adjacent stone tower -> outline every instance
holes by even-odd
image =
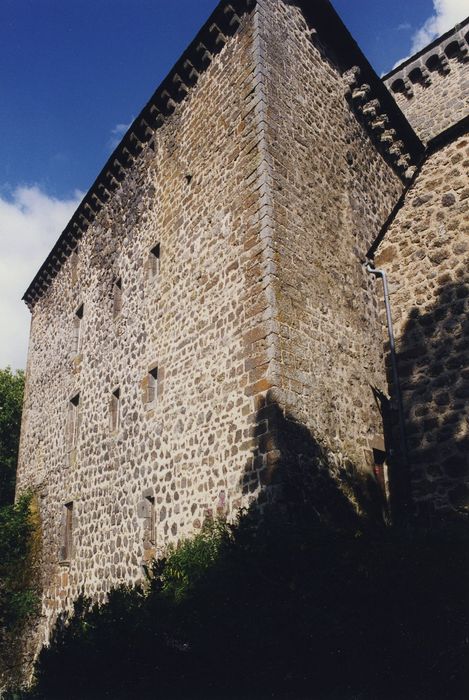
[[[381,301],[376,280],[366,270],[367,257],[376,252],[402,279],[402,307],[421,292],[412,270],[429,257],[422,274],[432,280],[449,273],[448,284],[459,284],[457,271],[432,259],[434,242],[421,241],[422,257],[400,216],[419,197],[404,195],[424,157],[425,148],[382,81],[376,75],[327,0],[288,2],[284,0],[240,0],[220,5],[148,103],[105,166],[25,295],[32,317],[18,488],[32,488],[40,495],[44,538],[44,635],[57,614],[81,592],[102,599],[114,584],[139,580],[146,563],[172,541],[195,532],[209,515],[235,516],[240,508],[300,508],[334,491],[354,508],[360,507],[345,481],[375,486],[387,453],[393,452],[393,431],[384,433],[383,415],[389,412]],[[464,139],[444,156],[455,181],[450,193],[437,174],[431,190],[445,189],[442,212],[460,212],[451,222],[443,220],[445,246],[457,256],[464,245],[463,182],[467,177],[467,147]],[[430,159],[413,187],[431,179]],[[433,212],[425,198],[410,211]],[[454,290],[454,303],[465,302],[460,286]]]
[[[397,349],[405,419],[408,459],[411,478],[411,500],[419,513],[429,515],[468,514],[469,504],[469,151],[469,18],[392,72],[385,80],[410,122],[425,144],[426,150],[417,177],[383,232],[377,249],[376,264],[388,271],[391,288],[391,302],[396,323]]]

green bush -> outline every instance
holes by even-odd
[[[274,518],[253,526],[252,519],[244,516],[236,526],[210,522],[199,535],[171,549],[166,560],[155,565],[153,579],[145,585],[111,591],[108,602],[101,606],[82,599],[77,602],[73,616],[59,619],[50,647],[42,651],[36,669],[36,686],[27,697],[37,700],[63,700],[65,687],[67,700],[124,700],[136,697],[155,700],[263,700],[269,698],[289,700],[466,700],[468,684],[469,590],[468,534],[466,522],[426,529],[415,525],[404,528],[369,526],[347,530],[324,528],[315,524],[285,522]]]
[[[183,540],[176,545],[170,546],[162,566],[157,562],[154,569],[154,574],[160,579],[163,592],[176,601],[183,599],[194,589],[210,568],[214,566],[220,555],[222,547],[230,541],[231,535],[231,530],[224,520],[216,520],[210,519],[205,522],[201,532],[190,539]]]
[[[20,432],[24,384],[24,375],[22,371],[13,372],[8,366],[5,370],[0,370],[0,506],[13,502],[15,489],[17,458]]]
[[[39,586],[38,559],[40,544],[40,532],[37,509],[32,495],[26,494],[19,498],[16,504],[0,507],[0,675],[4,676],[19,664],[18,657],[21,647],[21,638],[27,625],[38,611],[39,603]]]

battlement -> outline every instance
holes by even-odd
[[[469,83],[465,66],[469,61],[469,17],[419,52],[402,63],[385,76],[383,80],[412,125],[423,141],[428,142],[466,116],[469,108]]]

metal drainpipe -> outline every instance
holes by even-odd
[[[383,282],[385,306],[386,310],[387,324],[390,346],[390,353],[394,387],[398,413],[399,431],[402,460],[405,467],[409,466],[406,439],[405,425],[403,403],[397,365],[395,341],[391,311],[389,289],[387,275],[384,270],[375,268],[372,262],[368,262],[366,265],[367,272],[381,278]]]

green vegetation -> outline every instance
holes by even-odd
[[[15,673],[19,671],[19,658],[21,639],[27,625],[38,610],[39,598],[39,574],[37,566],[40,543],[40,533],[38,513],[34,500],[30,495],[23,495],[15,505],[5,505],[0,508],[0,676],[15,677]]]
[[[16,678],[19,669],[21,646],[21,640],[27,625],[37,611],[39,601],[37,564],[40,542],[39,516],[33,497],[27,494],[21,496],[14,505],[14,497],[24,384],[24,375],[22,371],[12,372],[10,367],[0,371],[0,677]]]
[[[348,531],[307,523],[265,519],[260,525],[245,514],[235,527],[222,522],[208,523],[200,535],[173,548],[165,561],[155,564],[153,575],[145,585],[112,591],[106,604],[101,606],[82,599],[77,602],[72,617],[59,619],[50,647],[42,651],[36,669],[36,686],[25,698],[56,700],[75,700],[146,698],[168,700],[257,700],[397,700],[462,700],[467,697],[468,670],[469,588],[468,536],[466,522],[437,527],[430,531],[414,526],[403,529],[387,528],[365,521]]]
[[[24,373],[20,371],[14,372],[8,367],[0,371],[0,506],[13,502],[15,487],[17,460],[20,431],[24,384]]]

